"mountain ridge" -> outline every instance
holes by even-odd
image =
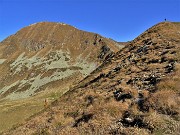
[[[8,128],[15,124],[23,121],[30,116],[42,110],[44,106],[44,101],[47,99],[49,104],[67,91],[76,83],[86,76],[91,72],[108,57],[119,50],[118,43],[103,37],[98,34],[83,31],[62,23],[41,22],[21,29],[15,34],[0,42],[0,111],[0,117],[1,121],[6,121],[5,123],[1,122],[0,125],[0,130]],[[11,119],[8,115],[12,115]],[[26,111],[28,107],[29,111]]]
[[[25,132],[28,134],[144,134],[179,134],[179,112],[180,114],[179,105],[180,101],[179,92],[180,58],[179,60],[180,52],[180,23],[166,22],[162,22],[152,27],[143,33],[134,40],[126,45],[125,47],[104,61],[101,65],[78,84],[67,92],[60,98],[52,103],[49,107],[39,114],[35,115],[18,127],[3,134],[21,134]]]
[[[86,62],[92,63],[91,66],[95,66],[91,68],[93,68],[97,65],[108,55],[119,49],[115,45],[116,43],[100,36],[100,35],[79,30],[69,25],[64,24],[62,23],[58,23],[42,22],[40,23],[34,24],[26,27],[22,29],[13,35],[1,42],[1,53],[2,60],[7,59],[7,63],[10,63],[10,71],[10,75],[14,75],[21,72],[21,71],[25,72],[32,69],[35,70],[32,66],[34,66],[41,69],[38,71],[42,72],[43,68],[46,70],[50,70],[60,68],[62,69],[67,67],[71,62],[71,65],[67,68],[80,70],[84,68],[78,68],[78,66],[87,66],[89,65],[85,65]],[[61,62],[62,66],[58,65],[58,62]],[[84,61],[84,65],[79,64]],[[44,67],[38,67],[42,65]],[[33,76],[32,74],[27,76]],[[90,72],[88,70],[87,74]],[[0,65],[3,66],[3,63]],[[13,63],[10,61],[14,61]],[[87,73],[83,73],[84,75]],[[49,61],[49,63],[46,62]]]

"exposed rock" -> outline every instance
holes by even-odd
[[[139,115],[135,116],[132,116],[129,112],[125,112],[122,119],[118,121],[116,121],[122,123],[123,126],[128,127],[134,127],[143,128],[147,129],[152,132],[153,130],[153,128],[143,121],[143,116],[137,116]]]
[[[106,45],[104,45],[101,47],[101,51],[98,57],[98,58],[103,59],[105,58],[105,54],[106,55],[110,52],[110,48]]]
[[[174,63],[170,63],[166,66],[165,67],[165,73],[169,73],[173,71],[174,69]]]
[[[94,97],[90,95],[86,97],[85,100],[87,102],[87,106],[92,105],[94,101]]]
[[[81,122],[86,122],[87,123],[93,116],[93,114],[83,114],[82,117],[81,117],[74,121],[76,122],[73,124],[73,127],[77,127]]]
[[[132,97],[131,93],[130,92],[126,93],[124,93],[121,89],[119,90],[118,90],[114,92],[113,91],[114,97],[117,101],[121,101],[121,99],[123,103],[124,102],[126,98],[127,99],[131,99]]]

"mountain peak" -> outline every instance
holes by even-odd
[[[178,30],[177,32],[178,28],[179,30],[180,24],[179,22],[161,22],[153,26],[147,30],[138,37],[136,39],[140,38],[141,36],[143,37],[147,35],[150,36],[153,34],[158,34],[160,36],[162,35],[166,37],[167,38],[174,36],[176,36],[177,40],[179,35],[180,34]]]
[[[56,26],[62,27],[63,25],[63,28],[68,27],[74,29],[78,29],[76,28],[75,27],[65,23],[59,22],[49,22],[43,21],[45,22],[39,22],[31,24],[28,26],[24,28],[35,27],[42,27],[42,29],[45,29],[47,27],[56,27],[54,26],[58,27]]]
[[[35,25],[44,24],[44,25],[47,24],[56,24],[65,25],[69,25],[61,22],[49,22],[43,21],[45,22],[39,22],[28,25],[31,26]]]
[[[88,75],[92,71],[108,57],[119,50],[116,42],[105,38],[97,34],[83,31],[76,29],[73,27],[62,23],[46,22],[41,22],[27,27],[23,28],[15,34],[9,37],[2,42],[0,48],[1,46],[0,54],[2,61],[0,65],[4,71],[2,71],[4,78],[0,78],[1,84],[0,88],[2,88],[0,91],[1,92],[0,97],[5,97],[9,95],[16,95],[21,94],[23,99],[23,97],[28,97],[36,93],[39,89],[39,88],[52,82],[66,78],[70,76],[76,72],[79,72],[83,77]],[[37,81],[36,79],[40,79],[41,81],[46,78],[47,80],[43,82],[37,88],[33,89],[33,83],[28,82],[29,77],[27,76],[31,76],[34,80],[33,82]],[[20,88],[22,84],[26,79],[26,83],[22,85],[28,85],[28,88],[23,88],[26,94],[24,96],[23,92],[16,92]],[[5,85],[12,85],[12,82],[17,82],[16,86],[19,87],[11,91],[11,87],[6,89]],[[35,76],[32,77],[31,73],[32,71]],[[43,74],[51,74],[48,77]],[[23,74],[21,77],[18,75],[22,73]],[[16,96],[16,98],[21,98],[20,96]],[[55,73],[60,75],[57,77]],[[54,76],[55,80],[52,80]],[[8,82],[3,80],[9,80]],[[44,76],[42,78],[39,76]],[[10,77],[14,76],[14,78]],[[60,72],[65,71],[62,73]],[[68,73],[65,72],[68,71]]]

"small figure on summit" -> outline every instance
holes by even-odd
[[[166,23],[166,19],[165,17],[165,21]]]

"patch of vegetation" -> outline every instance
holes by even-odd
[[[41,129],[32,134],[33,135],[50,135],[50,133],[49,133],[47,128],[43,128],[45,129]]]

